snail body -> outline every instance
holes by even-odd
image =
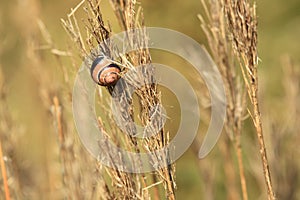
[[[110,60],[103,56],[99,56],[93,61],[90,72],[91,72],[92,79],[98,84],[102,86],[110,86],[115,85],[118,80],[120,79],[120,75],[121,69],[118,65],[114,63]]]

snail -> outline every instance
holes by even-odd
[[[120,79],[120,75],[121,69],[118,65],[114,63],[110,60],[107,58],[103,56],[98,56],[93,62],[90,70],[92,78],[96,83],[102,86],[111,86],[115,85],[118,80]]]

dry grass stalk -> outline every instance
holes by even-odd
[[[20,178],[18,175],[20,170],[25,170],[19,164],[16,159],[15,153],[16,153],[15,147],[19,141],[19,135],[17,134],[20,130],[17,128],[16,123],[13,119],[10,112],[8,108],[7,95],[7,88],[4,75],[0,65],[0,117],[1,121],[0,126],[0,160],[0,164],[2,175],[4,193],[3,195],[7,199],[19,199],[23,197]],[[1,194],[2,196],[2,190],[0,190]]]
[[[242,70],[244,81],[246,85],[248,93],[249,98],[251,102],[253,110],[249,112],[251,115],[256,131],[260,148],[260,153],[262,161],[263,171],[264,176],[267,189],[268,199],[271,200],[275,199],[275,196],[272,185],[271,178],[264,139],[261,117],[260,112],[260,108],[258,102],[258,78],[257,69],[258,65],[257,46],[257,28],[256,7],[245,0],[241,1],[233,0],[224,0],[225,10],[226,15],[225,15],[228,25],[228,29],[231,35],[231,39],[233,48],[236,54]]]
[[[248,200],[248,195],[242,157],[241,136],[243,120],[246,108],[246,95],[244,86],[240,82],[239,78],[237,76],[235,61],[230,41],[227,36],[228,32],[224,14],[224,1],[209,0],[209,6],[202,0],[202,4],[206,13],[207,23],[202,16],[198,15],[201,22],[201,26],[208,40],[209,45],[215,61],[219,67],[223,78],[227,100],[227,115],[225,127],[225,130],[228,136],[233,143],[237,157],[239,169],[241,187],[242,189],[242,195],[244,200]],[[234,185],[228,184],[229,199],[237,199],[234,190]],[[229,144],[225,142],[223,150],[224,156],[228,158]],[[225,169],[227,176],[233,176],[229,165]]]
[[[111,35],[110,28],[106,27],[103,21],[99,3],[99,1],[88,1],[88,7],[90,12],[87,12],[89,17],[86,26],[87,30],[90,32],[90,36],[88,36],[87,43],[91,52],[95,47],[95,43],[92,42],[96,40],[96,44],[99,44],[105,40],[104,47],[102,48],[102,52],[113,59],[115,53],[112,44],[110,44],[108,39]],[[106,169],[107,173],[111,175],[112,180],[112,184],[118,189],[116,190],[117,196],[122,196],[125,198],[141,198],[145,199],[149,198],[147,190],[142,191],[142,186],[146,187],[145,179],[145,175],[141,174],[141,180],[138,175],[125,173],[110,169]],[[122,139],[117,135],[121,135],[119,131],[114,128],[115,124],[110,124],[108,130],[112,130],[110,134],[106,134],[112,136],[113,140],[116,144],[120,144],[120,140],[124,140],[124,145],[129,148],[136,152],[140,152],[139,147],[135,138],[130,136]],[[131,105],[127,105],[122,112],[122,117],[129,118],[127,117],[133,118],[133,110]],[[119,97],[121,102],[125,101],[121,99],[126,99],[126,92],[122,92],[123,94]],[[125,128],[129,132],[133,132],[131,128],[134,128],[129,126]],[[113,117],[110,115],[108,115],[108,119],[113,122]],[[113,87],[108,87],[109,92],[112,92]],[[117,160],[111,158],[111,163]],[[93,57],[96,57],[98,52],[93,52],[96,53]],[[98,123],[102,124],[101,119]],[[105,109],[103,105],[101,109]],[[138,161],[133,161],[131,162],[135,163]],[[102,128],[105,133],[104,127],[102,127]],[[121,163],[123,158],[120,158]],[[101,105],[102,103],[98,104]]]
[[[151,115],[149,108],[150,108],[159,103],[160,103],[160,95],[158,92],[155,84],[152,84],[136,91],[140,99],[141,111],[141,119],[143,124],[146,125]],[[126,1],[120,4],[113,3],[116,5],[118,13],[121,11],[126,15],[120,15],[121,19],[118,21],[126,22],[123,26],[128,30],[136,28],[143,28],[143,18],[134,15],[134,10],[131,8],[134,8],[135,1],[133,1],[127,6],[123,6],[129,3]],[[144,64],[148,64],[151,62],[149,53],[148,49],[145,49],[142,47],[147,46],[147,41],[145,33],[142,33],[141,38],[134,38],[129,36],[129,39],[132,43],[132,45],[137,45],[139,50],[135,52],[134,51],[135,55],[131,55],[131,58],[137,58],[133,62],[135,66],[139,66]],[[144,145],[145,149],[150,152],[164,147],[168,142],[168,134],[170,133],[166,133],[162,129],[159,134],[154,138],[149,139],[151,140],[146,139]],[[162,169],[159,173],[165,184],[165,189],[167,192],[170,199],[176,198],[174,196],[175,182],[173,173],[172,166],[167,167],[169,168]],[[134,21],[138,18],[142,19],[142,24],[136,21]],[[152,74],[147,74],[143,76],[148,76],[148,78],[151,78]],[[161,159],[166,161],[167,157]],[[155,126],[153,130],[156,130]]]
[[[154,187],[155,198],[158,198],[158,187],[161,182],[164,184],[166,193],[168,199],[175,199],[175,187],[174,172],[171,166],[158,170],[153,176],[154,183],[146,182],[146,174],[136,175],[138,174],[130,174],[111,169],[105,168],[106,172],[111,179],[111,183],[113,187],[114,194],[125,198],[144,199],[149,199],[149,189]],[[85,8],[88,18],[85,27],[88,32],[86,38],[86,44],[83,43],[84,40],[79,28],[75,15],[75,8],[68,16],[68,20],[62,20],[64,26],[74,42],[76,43],[80,53],[81,58],[85,59],[91,51],[91,61],[102,52],[94,51],[95,47],[103,41],[111,36],[111,31],[109,26],[105,26],[102,17],[100,6],[100,1],[86,0],[87,7]],[[127,35],[128,42],[132,47],[136,47],[137,50],[129,53],[125,55],[121,55],[115,52],[113,45],[107,42],[99,49],[106,55],[114,59],[119,55],[123,66],[125,66],[125,71],[139,65],[149,64],[151,60],[148,49],[143,47],[147,46],[146,33],[142,32],[138,37],[134,37],[130,34]],[[101,129],[105,132],[109,139],[112,139],[115,144],[122,145],[136,152],[140,152],[142,146],[144,151],[151,151],[159,149],[165,146],[168,142],[168,134],[161,130],[159,134],[153,138],[144,141],[140,145],[134,136],[124,136],[116,129],[114,124],[106,124],[104,127],[101,119],[99,123]],[[136,8],[135,1],[116,1],[112,0],[111,4],[114,10],[123,30],[130,30],[135,28],[139,28],[143,26],[143,22],[140,23],[139,20],[143,21],[140,9],[138,9],[140,14],[136,15],[135,10]],[[140,118],[144,126],[150,121],[150,112],[149,108],[158,103],[160,98],[155,83],[136,90],[141,108]],[[121,117],[129,118],[133,118],[133,106],[131,101],[126,107],[122,106]],[[128,98],[125,91],[120,91],[121,93],[119,102],[123,102],[121,98]],[[147,74],[139,74],[140,78],[151,77],[151,73]],[[106,114],[108,119],[114,120],[109,111]],[[126,127],[127,132],[133,132],[133,127]],[[108,86],[108,91],[112,92],[113,88]],[[101,91],[99,94],[100,100],[103,99]],[[161,159],[167,162],[167,156]],[[133,161],[133,163],[138,163],[142,161]],[[108,157],[111,155],[107,149]],[[116,162],[115,158],[110,162]],[[102,107],[104,111],[108,110]]]
[[[11,194],[10,196],[10,191],[9,189],[7,175],[6,170],[6,166],[4,160],[3,151],[2,153],[2,148],[1,139],[0,141],[0,160],[1,158],[0,163],[1,171],[3,182],[4,189],[5,193],[5,200],[10,200],[11,198],[10,199]]]
[[[126,1],[128,0],[119,1],[111,0],[114,9],[117,17],[123,29],[127,31],[138,28],[143,28],[144,25],[142,13],[139,12],[140,16],[135,14],[135,7],[136,1]],[[150,121],[151,114],[150,108],[155,105],[160,103],[160,95],[155,84],[147,85],[141,89],[137,89],[136,93],[139,97],[141,109],[141,119],[144,126]],[[138,50],[130,54],[129,55],[134,66],[138,66],[146,64],[150,64],[151,60],[150,54],[147,48],[143,48],[147,45],[146,33],[142,32],[141,35],[135,35],[135,38],[128,34],[129,43],[133,46],[137,47]],[[169,199],[175,199],[175,188],[176,186],[174,176],[174,169],[170,164],[169,166],[158,171],[157,172],[160,178],[164,182],[166,194]],[[144,140],[144,147],[147,151],[152,152],[156,150],[160,149],[167,145],[169,141],[169,133],[165,133],[163,129],[153,138]],[[152,73],[151,75],[151,71],[149,74],[141,74],[140,76],[151,79]],[[160,158],[165,161],[166,166],[167,164],[167,154],[165,158]],[[158,128],[153,127],[155,131]],[[140,23],[137,19],[141,19]],[[159,125],[159,122],[155,123]]]
[[[6,200],[10,200],[10,192],[8,184],[8,179],[6,167],[4,160],[5,159],[3,154],[2,141],[2,136],[0,139],[0,164],[2,177],[3,181],[3,185],[4,189],[5,197]],[[1,101],[3,99],[5,94],[4,93],[4,79],[2,69],[0,68],[0,97]],[[1,128],[0,131],[2,132]],[[2,105],[2,102],[1,103]]]
[[[0,67],[0,117],[1,121],[0,126],[0,165],[2,177],[4,194],[6,200],[17,198],[21,198],[21,194],[20,181],[17,175],[17,171],[21,168],[20,167],[15,159],[15,154],[14,156],[15,151],[14,146],[18,138],[14,135],[14,131],[15,127],[13,125],[14,122],[8,109],[7,98],[6,94],[7,90],[4,77],[1,66]]]

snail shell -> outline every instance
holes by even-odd
[[[98,84],[102,86],[108,86],[115,85],[118,80],[119,80],[120,76],[121,69],[118,65],[113,63],[112,61],[108,59],[103,56],[98,56],[93,62],[91,68],[91,75],[94,81]]]

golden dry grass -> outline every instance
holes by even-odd
[[[55,4],[36,0],[15,3],[1,2],[0,23],[0,156],[1,160],[0,199],[176,199],[275,199],[300,199],[299,135],[299,84],[300,76],[297,56],[283,56],[280,63],[265,61],[259,63],[257,39],[263,38],[262,44],[269,40],[266,36],[265,27],[271,26],[271,20],[257,28],[257,21],[264,21],[264,13],[260,12],[257,17],[255,4],[249,1],[205,0],[193,4],[199,6],[200,22],[189,18],[190,11],[184,12],[187,3],[173,1],[174,5],[186,5],[178,10],[162,2],[142,2],[145,10],[145,17],[138,1],[107,1],[85,0],[78,4],[67,2]],[[118,171],[104,166],[89,155],[82,145],[77,135],[72,115],[72,90],[75,73],[82,61],[98,43],[111,36],[115,31],[143,27],[145,23],[160,17],[156,24],[166,21],[174,28],[191,26],[190,35],[198,35],[203,31],[207,40],[207,45],[222,75],[226,91],[227,101],[227,119],[222,137],[213,151],[206,159],[200,160],[189,151],[177,163],[175,180],[175,164],[152,173],[132,174]],[[156,137],[142,141],[123,135],[116,127],[110,112],[105,106],[111,88],[98,90],[97,107],[104,112],[99,115],[99,126],[113,142],[134,151],[152,151],[160,148],[169,142],[168,128],[164,129]],[[148,107],[160,101],[165,95],[159,93],[155,84],[137,91],[140,122],[145,123],[149,117]],[[148,49],[140,49],[127,55],[121,55],[119,61],[128,70],[134,66],[151,62],[151,57]],[[204,124],[209,122],[210,115],[203,86],[199,86],[203,95],[201,101],[205,110],[201,113]],[[172,10],[184,21],[173,20],[174,24],[167,20]],[[140,39],[130,38],[133,44],[143,46],[139,42],[147,42],[142,34]],[[275,77],[281,77],[271,89],[266,83]],[[269,58],[279,61],[274,56],[275,49],[270,48]],[[201,140],[197,140],[191,148],[192,152],[196,151]],[[262,2],[258,2],[258,9],[268,13]],[[58,19],[64,19],[63,24],[68,33],[63,32]],[[124,112],[130,116],[134,116],[129,106]],[[58,9],[61,15],[54,14],[53,9]],[[111,51],[112,46],[107,43],[107,51]],[[205,38],[196,38],[202,43]],[[7,14],[9,21],[3,20]],[[194,29],[200,24],[202,29]],[[272,91],[278,96],[270,96]],[[275,6],[281,3],[271,2]],[[53,16],[55,23],[49,20]]]

